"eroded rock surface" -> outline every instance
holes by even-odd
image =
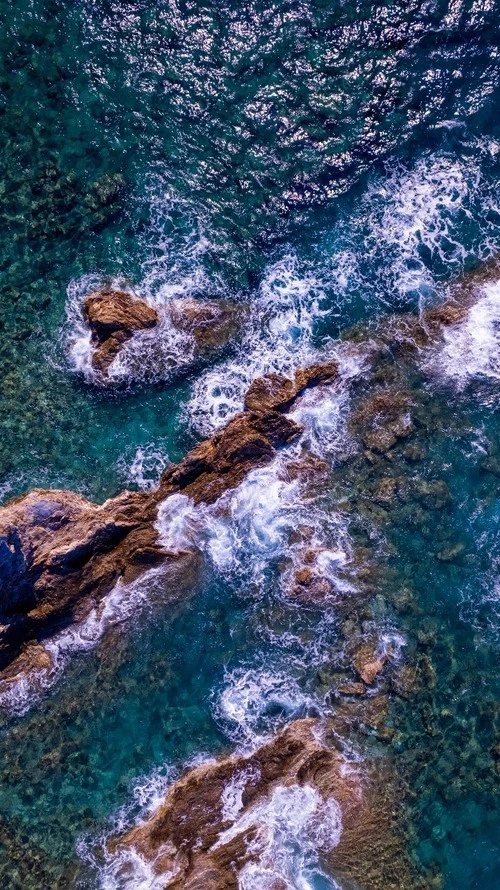
[[[280,842],[272,818],[273,808],[290,800],[300,807],[302,796],[313,802],[310,819],[304,829],[309,841],[317,845],[319,863],[345,887],[355,887],[361,890],[404,889],[417,886],[405,848],[398,812],[388,778],[380,764],[375,768],[363,765],[362,773],[348,766],[343,756],[328,744],[328,733],[318,720],[306,719],[294,722],[283,732],[248,756],[235,756],[193,768],[172,786],[163,805],[146,824],[134,829],[111,845],[115,855],[122,848],[132,847],[152,865],[155,873],[164,877],[165,890],[238,890],[240,874],[251,865],[266,868],[270,889],[285,886],[275,847]],[[228,809],[228,791],[238,789],[238,805]]]
[[[84,315],[90,327],[95,348],[92,358],[92,365],[95,370],[105,373],[125,342],[131,338],[138,331],[151,329],[158,324],[158,313],[144,301],[133,297],[129,294],[118,290],[103,290],[89,294],[84,303]]]
[[[236,336],[240,328],[242,316],[245,312],[246,307],[242,304],[221,300],[197,300],[190,298],[173,300],[168,306],[168,311],[174,327],[193,338],[197,354],[201,356],[212,353],[222,347]]]

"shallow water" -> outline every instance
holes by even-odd
[[[2,219],[0,329],[0,491],[5,498],[37,486],[74,488],[99,501],[127,486],[152,487],[164,467],[239,410],[251,379],[270,370],[289,372],[322,356],[339,355],[345,386],[326,406],[302,405],[308,447],[332,467],[331,489],[303,504],[297,490],[268,468],[253,475],[217,510],[191,516],[180,531],[166,523],[165,534],[188,534],[205,554],[202,580],[189,601],[172,607],[166,582],[146,583],[140,607],[119,613],[110,638],[66,649],[58,680],[22,715],[3,716],[2,879],[7,888],[96,887],[103,878],[101,839],[134,822],[187,762],[250,744],[299,715],[332,713],[331,679],[345,670],[345,633],[340,605],[305,609],[286,598],[289,571],[301,554],[289,536],[299,521],[310,522],[345,599],[359,588],[357,549],[376,575],[369,604],[359,608],[358,620],[399,643],[393,660],[416,665],[424,681],[413,699],[390,689],[392,736],[383,740],[373,731],[354,740],[352,757],[373,749],[391,756],[408,789],[413,853],[423,865],[443,869],[446,889],[497,888],[499,881],[495,786],[498,775],[498,447],[498,288],[487,292],[468,320],[423,367],[397,369],[421,410],[422,458],[413,464],[400,453],[386,473],[418,480],[445,480],[452,499],[437,511],[400,496],[395,505],[380,503],[347,422],[368,383],[362,351],[338,345],[337,336],[354,324],[443,300],[455,278],[499,250],[498,3],[452,3],[194,2],[22,2],[1,4]],[[240,341],[214,360],[166,377],[148,366],[148,383],[130,377],[106,393],[73,369],[74,307],[93,283],[108,277],[127,282],[157,306],[183,294],[225,296],[251,306]],[[292,832],[285,845],[291,870],[310,842]],[[311,887],[326,882],[311,859]],[[448,563],[435,554],[464,544]]]

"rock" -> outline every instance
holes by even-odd
[[[278,374],[272,373],[264,377],[258,378],[252,382],[245,396],[245,408],[256,413],[266,413],[272,410],[285,410],[291,406],[297,397],[298,389],[293,380]]]
[[[412,866],[406,851],[395,795],[381,763],[366,765],[361,776],[352,765],[347,770],[344,757],[324,742],[324,730],[319,721],[308,719],[295,722],[272,740],[248,755],[238,755],[192,768],[170,788],[164,803],[146,822],[110,844],[111,855],[129,847],[154,866],[155,874],[163,877],[165,890],[238,890],[240,873],[250,862],[267,869],[267,887],[276,889],[287,885],[274,852],[275,836],[265,820],[266,805],[273,801],[295,801],[300,808],[302,797],[314,795],[319,857],[327,871],[344,886],[355,886],[361,890],[380,890],[389,886],[404,890],[414,886]],[[238,788],[238,804],[228,810],[225,802],[229,788]],[[340,838],[334,823],[339,816],[341,827]]]
[[[415,489],[415,493],[417,498],[424,508],[431,510],[440,510],[448,506],[452,503],[451,495],[447,485],[444,481],[440,480],[434,481],[421,481],[416,484]]]
[[[156,326],[158,322],[158,316],[157,311],[143,301],[133,297],[127,293],[115,290],[102,290],[91,294],[84,300],[84,315],[91,329],[93,341],[96,346],[92,359],[92,365],[97,370],[105,372],[124,344],[128,340],[138,331],[150,329]]]
[[[26,495],[11,501],[0,509],[0,617],[3,627],[0,636],[0,654],[3,665],[16,656],[23,642],[33,638],[42,630],[46,633],[62,624],[76,620],[87,598],[105,595],[119,578],[128,581],[165,558],[153,524],[156,516],[156,503],[141,492],[126,492],[98,507],[76,493],[61,491],[47,491],[36,489]]]
[[[366,685],[372,685],[382,670],[387,660],[386,654],[378,655],[376,643],[368,642],[361,645],[355,654],[353,661],[354,668]]]
[[[436,553],[436,559],[442,562],[452,562],[462,553],[466,546],[462,543],[458,543],[448,547],[441,550]]]
[[[264,465],[272,460],[278,447],[288,443],[302,433],[302,427],[278,412],[271,412],[266,415],[256,415],[250,412],[243,412],[232,419],[224,429],[196,447],[177,466],[171,467],[163,474],[160,487],[164,495],[174,491],[182,491],[196,502],[214,503],[227,489],[236,487],[252,468]]]
[[[355,696],[364,695],[366,692],[366,687],[364,683],[358,682],[347,682],[342,684],[341,684],[336,687],[336,692],[344,695]]]
[[[361,402],[351,420],[351,429],[360,436],[366,448],[380,454],[385,454],[401,439],[405,439],[413,433],[414,427],[409,413],[410,399],[406,394],[397,392],[384,391]]]
[[[35,641],[31,641],[24,645],[18,656],[14,659],[2,673],[0,680],[0,693],[5,691],[9,685],[17,682],[28,674],[32,675],[45,674],[53,670],[55,666],[53,658],[49,651],[40,643]]]
[[[403,698],[409,699],[418,692],[420,685],[419,677],[416,668],[411,665],[404,665],[397,670],[391,680],[392,687],[397,694]]]
[[[176,466],[169,467],[155,492],[125,492],[99,506],[77,494],[65,491],[36,489],[0,507],[0,642],[0,668],[13,661],[28,641],[51,635],[61,625],[81,620],[94,602],[107,594],[120,578],[126,585],[154,565],[165,563],[173,577],[172,590],[181,593],[192,587],[198,567],[198,556],[194,551],[168,555],[160,546],[155,525],[159,503],[172,494],[183,492],[195,502],[213,503],[226,491],[237,486],[251,469],[271,462],[279,448],[296,439],[302,433],[302,427],[279,410],[264,412],[244,411],[231,420],[225,428],[197,446]],[[102,338],[117,322],[103,305],[100,296],[90,309]],[[316,365],[313,374],[304,369],[304,379],[324,380]],[[324,377],[329,378],[332,369],[329,365]]]
[[[424,315],[424,321],[431,326],[441,326],[448,327],[464,321],[468,314],[468,310],[464,307],[457,304],[448,302],[427,311]]]
[[[339,370],[337,362],[330,362],[323,365],[317,364],[304,369],[300,369],[296,372],[293,380],[282,375],[274,373],[256,379],[248,389],[245,399],[245,407],[256,413],[265,413],[271,410],[287,411],[296,399],[309,387],[314,387],[326,383],[331,384],[338,378]]]
[[[382,454],[386,453],[396,444],[397,438],[390,429],[381,428],[370,431],[364,435],[363,440],[364,445],[370,450]]]

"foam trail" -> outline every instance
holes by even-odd
[[[245,865],[238,878],[239,890],[267,890],[273,883],[279,881],[289,890],[306,890],[314,876],[320,874],[326,879],[318,864],[318,856],[333,849],[339,843],[342,832],[342,822],[340,808],[335,800],[323,801],[316,790],[307,785],[287,787],[278,785],[267,799],[238,816],[231,827],[222,833],[214,846],[215,849],[240,834],[254,827],[258,827],[258,835],[251,845],[254,860]],[[331,880],[328,885],[334,889],[336,884]]]
[[[240,667],[225,674],[224,688],[214,701],[214,715],[224,728],[227,735],[245,751],[255,749],[287,722],[305,716],[315,716],[324,711],[324,704],[302,690],[294,677],[284,671],[252,667]]]
[[[315,275],[299,268],[298,260],[292,253],[270,267],[252,301],[252,312],[240,346],[235,356],[202,374],[195,383],[185,410],[186,419],[197,432],[207,436],[222,426],[243,407],[244,395],[250,384],[255,378],[271,372],[290,374],[299,367],[312,363],[317,353],[312,344],[315,321],[326,314],[324,303],[326,296],[321,283]]]

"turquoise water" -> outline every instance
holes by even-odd
[[[152,485],[163,468],[238,408],[247,383],[264,370],[288,370],[311,359],[351,324],[441,300],[454,278],[494,254],[499,248],[498,3],[147,2],[0,3],[1,40],[2,216],[0,331],[1,392],[0,485],[4,498],[38,485],[71,488],[100,501],[129,485]],[[282,497],[276,508],[238,505],[231,534],[218,526],[216,537],[232,555],[228,563],[207,546],[203,577],[189,601],[172,609],[162,578],[149,590],[145,605],[112,631],[112,640],[69,657],[56,684],[24,714],[2,717],[2,882],[8,888],[99,887],[100,839],[134,818],[185,763],[200,755],[213,756],[303,713],[329,713],[332,676],[345,670],[343,616],[335,609],[301,609],[286,600],[278,578],[290,543],[281,529]],[[422,412],[423,459],[414,465],[398,455],[388,474],[447,482],[452,499],[437,512],[401,499],[389,508],[377,502],[362,462],[338,459],[349,447],[343,425],[347,404],[333,418],[330,450],[318,439],[335,471],[331,491],[317,507],[329,542],[349,540],[365,550],[380,579],[363,620],[404,638],[403,655],[428,678],[413,699],[391,693],[392,738],[361,733],[355,744],[391,756],[408,789],[414,855],[426,867],[443,869],[446,889],[497,888],[499,881],[495,794],[498,789],[498,474],[494,463],[499,441],[496,317],[478,335],[493,337],[488,374],[474,353],[462,375],[454,356],[432,374],[404,366],[400,372]],[[252,305],[255,312],[241,340],[213,363],[143,385],[132,379],[112,392],[102,392],[73,371],[69,346],[75,321],[71,309],[95,281],[110,276],[132,282],[140,294],[161,301],[180,294],[223,296]],[[347,516],[337,507],[358,485],[367,491]],[[465,546],[450,563],[435,558],[436,552],[459,543]],[[281,678],[278,691],[265,677],[272,672]],[[363,396],[363,377],[353,400]]]

